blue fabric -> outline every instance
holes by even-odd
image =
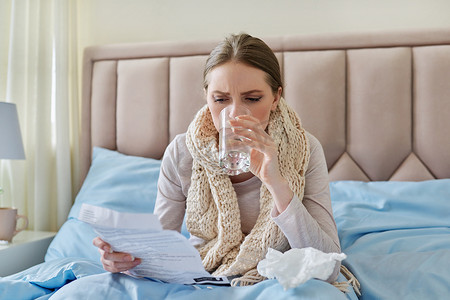
[[[450,179],[418,182],[372,182],[368,183],[347,181],[332,182],[330,186],[333,208],[343,252],[349,256],[343,263],[357,276],[361,284],[362,294],[361,299],[442,299],[450,294]]]
[[[149,280],[137,279],[121,274],[111,274],[104,271],[100,264],[98,250],[91,244],[95,235],[90,227],[76,219],[82,202],[124,211],[153,211],[160,161],[124,155],[110,150],[95,148],[92,166],[67,220],[53,241],[46,255],[46,262],[17,274],[0,279],[0,299],[56,299],[215,299],[356,299],[355,293],[343,294],[329,284],[318,280],[311,280],[294,289],[284,291],[276,280],[268,280],[250,287],[220,287],[167,284]],[[349,256],[343,262],[357,277],[361,283],[362,299],[441,299],[450,294],[450,180],[434,180],[421,182],[374,182],[368,183],[348,181],[332,182],[330,186],[333,208],[343,252]],[[340,281],[344,280],[340,274]]]
[[[85,203],[105,207],[119,211],[126,212],[143,212],[141,213],[153,212],[157,191],[157,184],[161,161],[147,158],[125,155],[118,152],[97,147],[93,148],[93,159],[90,169],[83,185],[69,214],[69,218],[77,218],[82,204]]]
[[[79,300],[98,299],[118,300],[129,299],[182,299],[187,300],[210,299],[224,300],[271,299],[322,299],[326,300],[333,299],[348,299],[357,300],[356,295],[352,292],[344,294],[330,284],[317,280],[311,280],[296,288],[284,291],[281,285],[275,280],[268,280],[252,286],[240,287],[195,286],[163,283],[146,279],[138,279],[122,274],[114,274],[106,272],[98,264],[79,258],[64,258],[47,262],[12,276],[0,278],[0,299],[49,299]]]
[[[98,248],[93,245],[92,241],[97,236],[91,226],[74,218],[70,218],[64,223],[51,243],[45,255],[45,261],[48,261],[60,258],[71,257],[75,256],[89,259],[93,261],[99,261],[100,259]]]
[[[154,300],[165,299],[174,299],[193,300],[204,299],[231,300],[266,299],[270,300],[277,299],[283,300],[314,299],[332,300],[347,299],[358,299],[354,296],[351,298],[351,294],[344,294],[330,284],[317,280],[311,280],[296,288],[284,291],[281,285],[275,280],[268,280],[252,286],[242,287],[191,286],[185,285],[160,283],[141,279],[134,279],[122,274],[103,274],[87,278],[83,278],[72,283],[64,287],[51,298],[57,300],[98,299],[99,295],[104,299],[118,300],[135,299],[150,299]],[[87,293],[82,289],[87,283],[92,289]]]
[[[363,235],[376,231],[437,227],[450,227],[450,179],[434,180],[419,182],[374,182],[340,181],[330,183],[330,190],[335,219],[337,224],[341,241],[341,247],[345,249]]]
[[[99,260],[98,250],[92,244],[92,240],[96,235],[90,226],[78,220],[78,215],[82,204],[86,203],[126,212],[153,212],[157,191],[157,183],[161,161],[147,158],[125,155],[118,152],[98,147],[94,147],[91,167],[66,221],[53,240],[45,256],[46,261],[58,258],[74,256],[92,259],[94,262]]]
[[[73,257],[57,259],[50,262],[46,262],[35,266],[19,273],[6,277],[0,279],[0,299],[19,299],[23,300],[30,299],[47,299],[61,287],[76,279],[91,275],[105,273],[100,264],[81,258]]]

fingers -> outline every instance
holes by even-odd
[[[113,273],[122,272],[129,270],[135,267],[141,263],[141,261],[139,258],[135,258],[131,255],[126,253],[118,252],[107,253],[100,249],[101,255],[101,261],[105,270]]]
[[[265,133],[265,128],[261,122],[257,119],[251,116],[245,115],[243,116],[239,116],[234,119],[230,120],[230,125],[238,129],[249,129],[259,134]]]
[[[93,241],[94,245],[99,248],[99,250],[101,257],[101,261],[104,269],[110,272],[114,273],[126,271],[131,269],[135,267],[141,263],[141,260],[127,253],[119,252],[114,252],[109,244],[104,241],[99,237],[95,237]]]
[[[256,119],[249,116],[243,116],[230,121],[230,123],[233,127],[233,132],[241,137],[243,137],[242,141],[247,145],[252,148],[262,153],[269,154],[276,150],[276,146],[273,140],[264,130],[259,122],[255,122]]]
[[[93,243],[95,246],[104,251],[107,252],[111,253],[112,251],[112,249],[110,245],[104,241],[99,237],[95,237],[97,238],[94,238]]]
[[[281,177],[278,162],[278,147],[273,139],[265,130],[265,125],[255,118],[250,116],[240,116],[232,120],[229,121],[235,134],[243,138],[240,141],[252,149],[250,157],[250,171],[266,184],[270,184],[277,181]]]

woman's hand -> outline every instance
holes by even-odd
[[[279,180],[281,176],[278,165],[277,147],[273,140],[265,131],[258,119],[248,115],[243,115],[229,121],[231,126],[233,127],[233,131],[240,136],[244,137],[243,142],[251,148],[252,148],[250,160],[250,169],[252,173],[261,179],[266,184],[270,184]]]
[[[131,255],[127,253],[119,252],[113,252],[111,246],[100,238],[101,237],[96,237],[93,241],[94,245],[99,248],[99,251],[101,255],[101,260],[104,270],[114,273],[123,272],[131,269],[135,267],[141,263],[141,260],[139,258],[135,258]]]
[[[233,129],[235,133],[245,138],[244,141],[248,146],[252,148],[250,159],[250,171],[262,181],[267,187],[273,196],[278,213],[283,212],[289,204],[293,196],[293,194],[286,179],[280,173],[278,159],[278,151],[277,146],[271,137],[265,131],[259,120],[251,116],[246,115],[242,115],[233,120],[230,120],[230,125],[234,127]]]

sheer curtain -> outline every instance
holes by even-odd
[[[0,0],[0,101],[14,102],[17,106],[26,156],[24,161],[0,161],[0,184],[5,192],[0,198],[0,206],[16,206],[20,213],[28,216],[30,222],[29,229],[56,231],[66,219],[78,186],[78,171],[73,167],[78,165],[78,136],[79,128],[78,106],[76,14],[77,9],[75,0]]]

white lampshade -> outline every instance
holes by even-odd
[[[16,107],[13,103],[0,102],[0,159],[25,159],[25,155],[22,140],[21,134]]]

